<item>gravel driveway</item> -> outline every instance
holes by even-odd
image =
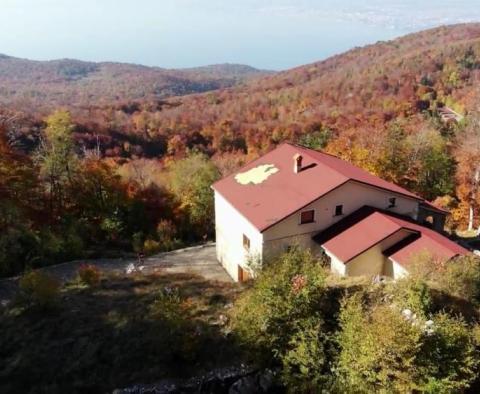
[[[193,273],[202,276],[208,280],[215,280],[227,282],[232,282],[232,280],[216,259],[215,248],[215,243],[210,243],[204,245],[181,249],[175,251],[163,253],[146,258],[143,263],[143,273]],[[83,263],[88,263],[96,266],[105,272],[114,273],[125,273],[128,267],[133,263],[137,263],[136,259],[109,259],[83,260],[68,262],[53,266],[47,267],[40,269],[57,277],[63,281],[67,281],[73,279],[76,275],[79,266]],[[0,303],[4,302],[9,299],[15,291],[18,278],[0,280]]]

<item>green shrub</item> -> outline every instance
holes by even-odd
[[[325,346],[329,339],[322,330],[323,326],[322,321],[315,317],[298,320],[296,329],[291,337],[286,350],[282,357],[282,375],[283,381],[287,383],[289,387],[302,392],[313,392],[327,383],[328,377],[320,369],[328,363]]]
[[[450,294],[457,296],[476,304],[480,303],[480,258],[473,256],[461,256],[447,263],[445,267],[445,271],[438,274],[436,278],[437,281],[443,290]]]
[[[429,288],[426,281],[414,275],[410,275],[408,276],[388,284],[387,289],[387,294],[389,294],[394,305],[401,309],[409,309],[426,317],[431,310],[432,306],[432,299]]]
[[[377,390],[389,392],[409,392],[413,389],[412,376],[416,373],[414,363],[417,347],[420,343],[421,329],[403,318],[400,309],[394,309],[386,305],[376,306],[368,310],[362,302],[360,295],[355,295],[345,299],[342,305],[340,316],[340,331],[338,335],[338,340],[341,350],[338,363],[337,372],[346,392],[356,388],[361,392],[372,392]]]
[[[476,333],[469,328],[462,318],[452,317],[444,313],[440,313],[433,316],[431,321],[433,322],[431,334],[423,336],[422,346],[419,350],[418,360],[424,380],[420,386],[427,392],[436,393],[452,393],[461,392],[468,388],[477,375],[478,359],[479,354],[476,348]]]
[[[176,239],[176,229],[174,225],[171,221],[165,220],[161,220],[157,226],[157,234],[159,242],[161,246],[161,251],[169,251],[175,249],[179,247],[181,243]]]
[[[156,324],[159,335],[163,338],[159,340],[165,342],[162,347],[167,349],[178,357],[189,361],[193,360],[198,356],[199,344],[202,339],[200,333],[196,331],[196,326],[192,321],[187,319],[189,307],[184,301],[176,288],[166,287],[159,292],[155,300],[150,307],[150,316]]]
[[[152,255],[157,253],[161,251],[162,250],[161,246],[159,242],[151,239],[147,239],[144,243],[143,248],[144,253],[147,255]]]
[[[113,216],[104,218],[100,224],[101,229],[105,234],[106,239],[110,241],[116,241],[120,236],[120,235],[124,229],[124,226],[122,222],[116,215],[111,215]]]
[[[0,277],[5,276],[13,275],[21,272],[25,269],[26,263],[31,257],[37,253],[39,248],[38,241],[32,233],[24,229],[20,228],[16,229],[13,228],[3,231],[0,240]]]
[[[461,318],[455,318],[442,313],[431,315],[429,320],[414,311],[402,309],[389,303],[375,303],[366,306],[359,294],[345,298],[340,313],[340,330],[337,337],[340,348],[340,353],[337,368],[338,381],[342,391],[371,392],[412,392],[451,393],[464,391],[475,379],[478,362],[476,358],[475,335]]]
[[[469,302],[476,304],[480,304],[480,259],[475,256],[460,256],[447,262],[439,261],[434,258],[428,253],[421,253],[413,258],[411,263],[410,276],[420,280],[429,282],[434,286],[448,294],[461,298]]]
[[[37,306],[41,308],[50,308],[54,306],[58,303],[59,298],[60,284],[58,280],[47,274],[37,271],[31,271],[26,273],[21,277],[19,282],[20,296],[21,301],[30,306]]]
[[[273,361],[284,365],[287,372],[283,374],[284,382],[292,388],[300,382],[318,382],[324,379],[324,364],[326,357],[323,352],[323,343],[317,341],[321,338],[324,340],[325,335],[323,331],[324,323],[320,304],[324,298],[326,273],[320,262],[310,252],[294,248],[268,264],[258,275],[251,289],[246,292],[235,305],[233,316],[233,325],[240,339],[250,349],[257,360],[262,360],[267,363]]]
[[[79,267],[78,271],[78,275],[80,282],[86,285],[91,286],[96,286],[100,282],[101,274],[100,270],[96,266],[89,264],[83,264]]]

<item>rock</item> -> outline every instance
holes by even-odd
[[[230,388],[228,392],[230,394],[250,394],[261,393],[262,391],[257,381],[256,376],[252,375],[241,378],[236,381]]]
[[[198,393],[221,394],[225,393],[232,394],[252,394],[283,393],[283,389],[276,384],[276,372],[268,369],[263,371],[259,371],[249,366],[243,364],[238,366],[234,366],[216,369],[211,371],[204,375],[193,377],[187,380],[164,379],[154,384],[144,385],[135,385],[127,388],[114,390],[114,394],[177,394]]]
[[[271,370],[269,369],[264,370],[266,371],[260,372],[258,374],[258,383],[263,392],[267,393],[269,392],[275,387],[276,383],[275,381],[276,379],[275,373]]]

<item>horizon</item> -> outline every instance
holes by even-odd
[[[442,25],[480,21],[480,11],[473,0],[449,1],[445,0],[427,1],[417,5],[413,0],[372,0],[365,2],[346,0],[332,1],[294,0],[244,0],[228,6],[217,0],[204,4],[199,0],[165,0],[159,4],[153,0],[145,0],[132,4],[124,0],[106,0],[99,4],[91,0],[86,0],[80,4],[69,0],[3,0],[0,22],[0,33],[3,38],[0,53],[14,57],[36,60],[75,59],[84,61],[129,63],[171,69],[199,67],[216,64],[244,64],[260,69],[278,71],[321,60],[356,47],[396,38],[411,33]]]

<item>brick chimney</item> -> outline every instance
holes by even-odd
[[[302,162],[303,158],[302,155],[298,154],[295,154],[293,158],[294,160],[294,173],[299,173],[302,169]]]

